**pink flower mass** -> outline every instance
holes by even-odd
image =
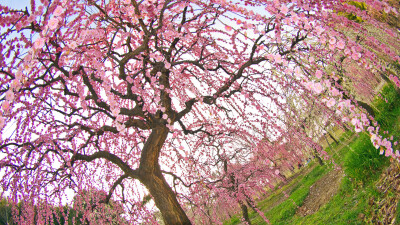
[[[323,72],[321,70],[317,70],[315,74],[315,76],[319,79],[323,78],[322,77]]]
[[[345,42],[343,40],[339,40],[341,41],[337,42],[337,48],[338,48],[342,50],[345,48]]]
[[[56,6],[58,7],[54,10],[53,15],[56,16],[60,16],[63,12],[64,11],[62,7],[60,6]]]
[[[336,100],[334,98],[330,98],[327,102],[326,104],[329,108],[334,106],[336,104]]]
[[[45,39],[43,38],[38,38],[35,42],[33,46],[34,49],[41,49],[45,44]]]
[[[51,18],[48,22],[48,26],[50,30],[55,30],[58,26],[59,22],[59,18],[58,17],[55,17]]]
[[[384,76],[400,88],[399,76],[387,66],[400,59],[400,35],[387,21],[376,20],[369,9],[374,8],[395,10],[388,0],[367,0],[368,10],[360,10],[350,2],[335,0],[298,1],[266,0],[261,1],[229,0],[206,1],[150,0],[87,1],[75,0],[47,1],[32,0],[29,6],[17,8],[0,3],[2,37],[0,47],[1,52],[0,101],[0,178],[2,197],[11,204],[15,224],[54,224],[71,219],[89,224],[161,224],[185,225],[190,224],[221,224],[241,211],[244,223],[251,223],[244,208],[252,208],[268,223],[268,219],[255,201],[287,178],[287,174],[293,174],[298,165],[312,156],[324,160],[330,157],[322,148],[323,129],[350,128],[356,132],[369,133],[372,144],[390,158],[400,159],[397,135],[383,132],[361,99],[375,99],[375,91]],[[363,22],[348,19],[345,15],[361,15]]]
[[[314,94],[319,94],[323,91],[323,87],[321,83],[317,82],[316,84],[315,82],[312,88],[312,90],[316,93]]]

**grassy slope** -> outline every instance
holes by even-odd
[[[297,207],[302,205],[309,192],[310,187],[333,168],[329,165],[322,166],[311,164],[313,168],[309,173],[299,176],[281,188],[276,190],[267,198],[258,202],[258,206],[265,214],[272,224],[363,224],[368,223],[371,212],[375,210],[370,202],[377,201],[383,196],[375,189],[375,183],[381,172],[389,163],[388,158],[379,155],[377,150],[373,147],[366,133],[361,133],[356,136],[352,142],[344,147],[335,146],[335,143],[331,144],[333,150],[327,148],[326,150],[331,156],[337,164],[341,165],[345,172],[346,176],[342,179],[339,191],[327,204],[323,206],[314,214],[303,217],[296,215],[296,211]],[[387,86],[382,90],[381,97],[377,97],[374,102],[375,107],[378,109],[376,119],[381,126],[381,132],[387,131],[394,136],[394,140],[400,140],[400,95],[396,91],[393,86]],[[266,224],[261,217],[251,211],[250,216],[253,224]],[[236,216],[229,221],[224,222],[227,225],[240,224],[240,217]],[[350,132],[345,132],[339,141],[342,143],[349,139],[353,134]],[[284,195],[283,191],[290,196],[279,204],[274,204]],[[397,218],[400,218],[400,210],[398,206],[397,211]]]

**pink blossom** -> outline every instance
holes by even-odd
[[[360,123],[360,120],[357,118],[353,118],[351,121],[351,122],[354,126]]]
[[[335,37],[331,37],[329,41],[330,44],[333,45],[336,43],[336,38]]]
[[[379,148],[381,144],[381,141],[380,136],[379,138],[376,134],[372,134],[371,137],[371,142],[376,149],[380,149]]]
[[[363,127],[359,119],[357,118],[353,118],[351,121],[351,122],[355,127],[355,131],[358,133],[362,131],[363,129]]]
[[[290,74],[294,71],[292,69],[288,67],[289,68],[286,68],[284,72],[287,74]]]
[[[295,76],[299,78],[301,77],[302,73],[301,68],[300,67],[296,67],[295,70]]]
[[[233,30],[231,29],[233,28],[227,25],[225,26],[225,30],[229,32],[229,31]]]
[[[313,86],[313,90],[316,94],[320,94],[323,90],[323,85],[322,87],[321,83],[315,83]]]
[[[282,58],[280,54],[275,54],[277,55],[274,55],[275,62],[278,63],[282,63]]]
[[[323,35],[320,39],[320,43],[325,44],[326,42],[326,37],[324,36]]]
[[[330,80],[327,79],[323,81],[324,87],[325,85],[328,89],[329,88],[331,87],[331,83]]]
[[[43,38],[38,38],[35,42],[33,46],[34,49],[41,49],[45,44],[45,39]]]
[[[268,60],[272,62],[274,59],[274,55],[272,54],[268,54],[266,57]]]
[[[357,60],[361,58],[361,54],[356,52],[353,52],[353,54],[351,56],[353,60]]]
[[[8,112],[9,108],[10,108],[10,104],[9,101],[5,100],[7,101],[5,101],[2,103],[2,107],[3,111]]]
[[[386,148],[385,155],[387,157],[394,155],[393,154],[393,149],[392,148],[388,148],[387,150]]]
[[[314,29],[316,29],[317,35],[321,35],[324,31],[324,28],[320,26],[318,26]]]
[[[323,72],[321,70],[317,70],[315,74],[315,76],[319,79],[323,78],[322,77]]]
[[[18,70],[15,75],[15,79],[16,79],[21,81],[22,79],[23,73],[19,70]]]
[[[165,67],[166,69],[170,69],[171,68],[171,64],[169,62],[165,62]]]
[[[13,101],[15,96],[14,97],[14,93],[11,89],[7,91],[6,94],[6,100],[9,101]]]
[[[59,18],[58,17],[55,17],[51,18],[48,22],[48,26],[50,30],[55,30],[57,27],[59,22]]]
[[[164,60],[164,57],[160,55],[156,55],[158,56],[155,56],[156,61],[160,61],[159,62]]]
[[[390,149],[392,146],[391,142],[385,138],[385,140],[384,138],[381,142],[381,145],[388,149]]]
[[[311,30],[312,27],[310,23],[307,23],[304,27],[304,29],[309,30]]]
[[[286,14],[288,13],[288,7],[287,9],[286,5],[282,5],[280,9],[281,11],[281,13]]]
[[[136,18],[134,17],[135,13],[135,10],[133,6],[129,6],[131,7],[128,7],[127,12],[128,10],[128,16],[129,14],[132,18],[133,19],[136,21]]]
[[[117,107],[113,109],[112,112],[113,116],[116,116],[114,117],[118,116],[120,112],[120,109],[121,108]]]
[[[344,100],[345,106],[349,108],[351,105],[351,100],[347,99],[348,100]]]
[[[306,88],[311,91],[312,89],[313,91],[314,83],[310,81],[311,82],[307,82],[305,85]]]
[[[117,130],[120,132],[124,130],[126,128],[124,124],[119,124],[121,123],[117,122],[116,125]]]
[[[163,114],[162,118],[165,120],[168,119],[168,115],[167,114]]]
[[[293,11],[292,13],[291,20],[293,23],[297,23],[299,20],[299,16],[298,18],[297,14],[293,14]]]
[[[355,132],[360,133],[358,132],[362,132],[363,128],[361,125],[362,124],[356,124],[355,127]]]
[[[127,76],[126,79],[128,83],[132,84],[134,80],[131,78],[133,77]]]
[[[60,16],[63,12],[64,11],[62,7],[60,6],[56,6],[58,7],[54,10],[53,15],[56,16]]]
[[[117,115],[116,119],[118,122],[122,122],[123,121],[123,117],[120,113],[119,115]]]
[[[11,86],[13,90],[14,89],[16,91],[17,91],[21,88],[21,84],[20,80],[16,79],[15,78],[12,82]]]
[[[342,40],[341,40],[337,43],[337,47],[342,50],[345,48],[345,42]]]
[[[369,124],[369,121],[366,114],[364,113],[362,113],[361,116],[361,120],[364,124],[368,125],[366,124]]]
[[[333,87],[332,86],[331,91],[332,96],[338,96],[340,94],[339,90]]]
[[[334,98],[330,98],[326,104],[328,108],[329,106],[329,108],[335,105],[336,103],[336,102]]]
[[[69,48],[74,49],[78,46],[77,45],[76,41],[70,41],[68,45]]]
[[[345,104],[342,100],[341,102],[339,102],[337,106],[338,110],[343,110],[345,106]]]

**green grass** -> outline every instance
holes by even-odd
[[[370,199],[375,199],[379,197],[379,193],[371,186],[365,188],[355,187],[351,184],[352,182],[348,178],[344,178],[342,184],[340,192],[333,197],[327,204],[323,206],[316,213],[304,217],[296,216],[291,219],[290,224],[365,224],[364,218],[368,218],[368,213],[369,203]]]
[[[379,155],[379,150],[375,148],[372,144],[368,135],[362,132],[359,137],[353,142],[349,146],[350,152],[345,156],[344,161],[344,170],[346,175],[353,179],[357,182],[361,182],[364,184],[370,181],[372,181],[379,177],[383,168],[389,164],[389,159],[383,155]]]
[[[342,179],[340,190],[328,203],[320,208],[316,213],[303,217],[296,215],[297,206],[293,202],[293,201],[300,207],[308,195],[311,185],[324,176],[331,169],[329,165],[321,166],[317,165],[310,173],[306,175],[300,180],[295,180],[293,186],[295,186],[294,190],[289,194],[289,198],[280,204],[265,212],[265,216],[270,220],[271,224],[361,224],[365,224],[365,220],[369,215],[370,207],[369,202],[371,198],[374,202],[380,197],[379,192],[377,192],[373,183],[378,177],[382,168],[388,164],[377,162],[375,166],[377,166],[376,173],[372,177],[368,172],[354,177],[348,175]],[[359,159],[350,157],[356,153],[365,151],[365,143],[370,143],[368,137],[359,136],[350,145],[343,148],[338,152],[345,155],[344,159],[345,171],[358,171],[362,168],[368,169],[371,163],[368,162],[359,164]],[[265,199],[259,203],[259,206],[264,205],[268,205],[282,193],[278,193],[267,199]],[[255,216],[252,221],[253,224],[266,224],[259,216]],[[348,139],[347,134],[343,134],[344,138]],[[375,152],[377,157],[383,157]],[[375,158],[367,154],[372,160]],[[371,151],[376,149],[372,146]],[[385,157],[383,161],[388,162]],[[362,183],[364,180],[369,182]]]
[[[265,214],[272,224],[286,224],[286,221],[292,217],[296,212],[298,206],[300,207],[309,193],[309,190],[312,184],[313,184],[324,175],[327,171],[325,167],[316,166],[309,174],[305,175],[298,185],[296,187],[290,194],[290,197],[279,205],[275,207],[271,210]]]
[[[331,143],[333,149],[327,148],[325,150],[331,157],[336,164],[341,165],[346,175],[341,182],[339,191],[328,203],[323,206],[314,214],[303,217],[296,214],[297,206],[301,206],[309,193],[310,188],[315,182],[323,177],[332,168],[329,164],[324,166],[316,165],[308,165],[315,167],[310,172],[294,179],[289,183],[274,191],[266,198],[258,202],[258,206],[265,214],[272,224],[342,224],[371,224],[371,214],[378,210],[370,203],[380,201],[384,195],[376,190],[376,183],[383,169],[389,165],[389,160],[385,156],[379,155],[379,151],[373,146],[367,133],[365,132],[357,134],[352,142],[345,146],[341,147],[346,141],[353,137],[354,133],[351,131],[345,131],[339,139],[339,144]],[[394,140],[400,140],[400,95],[394,86],[390,84],[382,88],[381,97],[377,97],[374,101],[374,108],[378,109],[375,113],[375,119],[381,125],[380,134],[388,136],[382,132],[389,131],[389,136],[393,135]],[[253,212],[249,212],[252,223],[257,225],[266,224],[259,215]],[[227,224],[231,225],[240,223],[240,215],[230,220]],[[400,225],[400,201],[397,207],[396,218],[397,224]],[[283,198],[286,199],[279,204],[275,203]],[[284,191],[288,194],[288,198],[284,197]]]
[[[396,215],[396,221],[395,225],[400,225],[400,200],[397,205],[397,209],[396,212],[397,210]]]
[[[381,97],[377,96],[374,101],[374,106],[375,104],[377,110],[375,119],[379,124],[381,128],[380,133],[382,134],[383,131],[388,131],[390,136],[392,134],[395,140],[399,140],[400,138],[400,94],[393,85],[389,84],[384,87],[381,92]]]
[[[241,218],[237,215],[233,216],[229,221],[226,221],[222,224],[225,225],[235,225],[240,223],[241,222]]]

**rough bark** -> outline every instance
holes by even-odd
[[[339,156],[335,150],[331,145],[326,136],[326,134],[324,134],[324,137],[328,145],[332,152],[334,152],[339,158]],[[335,143],[338,144],[338,142]]]
[[[334,136],[329,132],[327,132],[327,133],[334,142],[338,145],[339,144],[338,140],[336,140]],[[326,138],[326,137],[325,136],[325,138]]]
[[[160,211],[162,215],[165,225],[187,225],[192,224],[177,200],[175,194],[171,188],[168,184],[163,176],[160,171],[160,173],[152,174],[146,177],[146,181],[142,181],[148,189],[154,200],[156,205]]]
[[[314,156],[317,160],[320,165],[323,166],[324,165],[323,161],[316,150],[314,150]]]
[[[375,115],[373,108],[366,103],[361,101],[357,101],[357,104],[366,110],[369,114],[370,115],[374,117]]]
[[[161,126],[160,127],[154,128],[143,148],[139,167],[140,181],[146,186],[153,198],[157,207],[160,211],[166,225],[185,225],[192,224],[177,200],[176,195],[163,176],[158,161],[160,151],[168,135],[168,128]]]
[[[246,205],[242,202],[239,202],[239,203],[241,207],[242,213],[244,220],[249,224],[247,225],[251,225],[251,221],[250,221],[248,213],[248,209]]]

